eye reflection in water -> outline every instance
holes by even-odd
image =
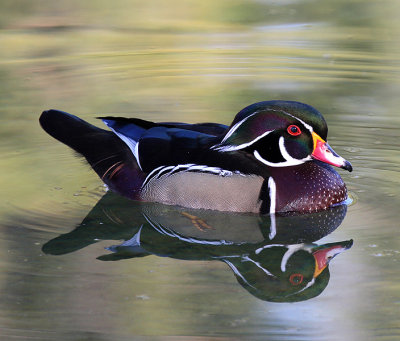
[[[154,203],[133,202],[109,191],[96,205],[82,222],[71,232],[52,239],[42,247],[45,254],[60,255],[73,252],[101,240],[125,240],[121,244],[108,247],[110,253],[97,257],[103,261],[115,261],[153,255],[183,260],[222,261],[232,270],[238,282],[250,293],[259,299],[275,302],[293,302],[306,300],[319,295],[326,287],[329,281],[329,262],[334,257],[352,246],[353,240],[318,245],[314,242],[333,232],[341,223],[346,214],[347,205],[340,205],[325,211],[306,215],[261,216],[253,214],[223,213],[218,211],[189,209]]]

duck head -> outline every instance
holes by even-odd
[[[258,161],[270,167],[284,167],[298,165],[314,159],[352,172],[352,167],[350,163],[335,152],[326,141],[328,130],[326,122],[322,115],[313,107],[299,102],[287,101],[265,101],[250,105],[239,112],[221,141],[211,148],[223,152],[244,151],[253,154]]]
[[[240,260],[233,258],[224,259],[224,262],[228,264],[234,272],[239,283],[253,295],[265,301],[278,302],[297,302],[306,300],[319,295],[325,289],[328,284],[330,276],[329,269],[329,262],[337,255],[352,247],[353,240],[337,242],[322,245],[308,244],[297,244],[291,245],[267,244],[251,253],[242,256]]]

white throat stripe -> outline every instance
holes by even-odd
[[[291,157],[287,151],[284,144],[284,138],[282,135],[279,140],[279,148],[283,158],[287,161],[274,163],[266,160],[261,156],[257,150],[253,150],[255,151],[253,153],[256,158],[256,159],[270,167],[284,167],[297,165],[302,164],[307,161],[311,160],[311,156],[307,156],[306,158],[300,159],[296,159]]]

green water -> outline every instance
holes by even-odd
[[[400,336],[400,248],[399,228],[400,140],[400,26],[398,1],[199,1],[90,1],[3,1],[0,5],[0,253],[0,338],[7,340],[253,340],[398,340]],[[160,250],[154,246],[150,255],[114,261],[103,261],[101,256],[113,254],[103,248],[120,244],[137,232],[136,217],[131,230],[116,227],[114,236],[104,227],[79,239],[79,249],[58,255],[43,252],[42,247],[51,240],[74,230],[106,193],[98,177],[66,147],[46,135],[37,124],[41,111],[52,108],[68,111],[96,124],[96,116],[110,114],[160,121],[217,122],[228,124],[239,110],[251,103],[269,99],[298,100],[312,105],[322,112],[329,124],[329,144],[353,165],[354,173],[340,172],[355,199],[341,225],[316,243],[320,245],[353,239],[354,245],[331,262],[329,283],[318,296],[296,303],[275,303],[257,298],[239,283],[230,267],[222,261],[210,260],[210,254],[157,254]],[[261,240],[252,222],[247,222],[243,234],[236,230],[231,240],[257,242]],[[153,220],[161,224],[157,215]]]

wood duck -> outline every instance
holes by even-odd
[[[328,165],[336,166],[352,172],[352,165],[333,151],[326,141],[328,128],[323,116],[313,107],[299,102],[287,101],[265,101],[250,105],[239,112],[230,126],[214,123],[189,124],[183,123],[155,123],[135,118],[109,117],[99,117],[112,131],[101,129],[67,113],[56,110],[44,111],[39,119],[43,129],[55,138],[66,144],[84,156],[95,171],[110,189],[134,200],[149,201],[194,208],[241,212],[266,213],[298,212],[303,213],[324,210],[347,199],[347,189],[339,174]]]

